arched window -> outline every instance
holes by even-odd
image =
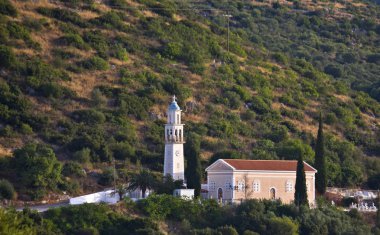
[[[287,192],[292,192],[293,190],[293,181],[292,180],[288,180],[286,181],[285,190]]]
[[[260,181],[258,180],[254,180],[253,185],[253,191],[256,192],[260,192]]]
[[[219,188],[218,191],[218,200],[221,200],[222,202],[223,198],[223,192],[222,188]]]
[[[179,130],[175,129],[175,141],[178,141],[178,131]]]
[[[238,180],[238,191],[244,191],[245,189],[245,181],[244,180],[240,180],[239,182]]]
[[[179,125],[180,121],[180,116],[181,115],[177,114],[177,122]]]
[[[179,133],[179,139],[182,143],[182,130],[180,128]]]
[[[311,191],[310,190],[310,182],[308,181],[306,181],[306,184],[307,192]]]
[[[276,197],[276,189],[275,188],[271,188],[270,191],[270,199],[274,200]]]

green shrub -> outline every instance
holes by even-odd
[[[88,22],[81,18],[80,15],[73,11],[67,9],[57,8],[53,8],[39,7],[38,9],[37,7],[37,12],[41,14],[46,16],[55,18],[63,22],[69,22],[76,25],[81,27],[85,27],[89,26]]]
[[[326,73],[336,78],[341,77],[343,74],[343,72],[341,68],[335,65],[329,64],[331,65],[327,65],[324,70],[325,72]]]
[[[20,128],[21,133],[26,134],[32,134],[33,132],[32,126],[31,128],[30,125],[23,123]]]
[[[111,7],[114,7],[120,9],[127,9],[128,7],[128,5],[126,1],[124,0],[109,0],[108,3]]]
[[[83,39],[79,34],[70,33],[60,38],[60,42],[64,44],[64,45],[73,46],[79,49],[89,49],[87,44],[85,43]]]
[[[10,200],[14,199],[15,195],[16,195],[13,185],[8,181],[4,179],[0,179],[0,201],[5,199]]]
[[[125,48],[120,44],[116,44],[113,48],[113,56],[118,59],[122,61],[126,61],[128,60],[128,56],[126,48]]]
[[[97,56],[95,56],[87,60],[81,62],[81,66],[89,70],[107,70],[109,69],[109,65],[108,62],[101,58]]]
[[[98,180],[98,182],[100,185],[107,186],[111,186],[114,182],[115,179],[116,181],[117,176],[113,168],[107,168],[107,169],[103,171],[103,172],[100,176]]]
[[[16,58],[14,54],[12,49],[11,48],[4,45],[0,45],[0,67],[6,68],[10,68],[13,67],[16,61]]]
[[[9,0],[0,0],[0,14],[3,14],[8,15],[14,17],[18,16],[17,15],[17,11],[15,7],[13,6]]]
[[[92,22],[100,26],[111,29],[117,29],[123,31],[127,31],[128,29],[127,25],[123,23],[123,20],[120,12],[112,11],[108,11],[108,12],[104,14],[99,17],[95,18]]]
[[[135,148],[129,144],[128,143],[124,143],[120,142],[122,143],[117,143],[110,146],[112,153],[113,151],[113,157],[114,155],[115,159],[124,160],[132,158],[136,157],[135,156]]]
[[[77,161],[77,162],[85,164],[90,162],[91,158],[91,150],[88,148],[84,148],[80,150],[75,152],[73,155],[72,160]]]
[[[88,31],[84,33],[84,39],[87,43],[91,45],[91,47],[95,49],[98,53],[100,57],[105,58],[107,58],[109,49],[107,38],[100,30],[94,30],[92,31]]]
[[[77,110],[72,113],[71,116],[75,121],[80,122],[82,122],[91,125],[101,124],[104,123],[105,119],[105,118],[104,114],[98,111],[91,109],[87,109],[89,110]]]
[[[79,163],[73,162],[70,161],[70,162],[65,163],[62,169],[62,173],[64,176],[73,177],[82,177],[86,176],[86,174],[82,168]]]

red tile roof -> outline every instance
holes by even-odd
[[[297,161],[295,160],[252,160],[232,159],[221,159],[233,167],[237,170],[262,170],[283,171],[296,171],[297,169]],[[306,163],[304,161],[304,167],[305,171],[308,171],[315,172],[316,170]]]

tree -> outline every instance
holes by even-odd
[[[142,198],[145,198],[146,190],[154,188],[156,184],[156,180],[152,173],[148,170],[144,169],[142,169],[139,173],[132,175],[129,186],[128,185],[128,190],[133,191],[137,189],[140,189],[142,192]]]
[[[316,174],[316,188],[318,193],[323,195],[325,193],[326,189],[326,184],[327,180],[326,173],[326,162],[324,150],[324,146],[323,127],[322,114],[320,114],[319,121],[319,126],[317,138],[317,142],[315,148],[315,166],[318,172]]]
[[[44,193],[45,189],[51,189],[53,190],[57,188],[57,184],[61,182],[61,175],[62,165],[57,159],[53,151],[50,147],[40,144],[29,144],[20,149],[17,149],[14,153],[13,163],[15,167],[15,169],[18,173],[21,185],[30,189],[34,189],[33,191],[37,197],[42,196],[40,193]]]
[[[295,201],[294,201],[297,206],[304,205],[308,205],[307,193],[306,184],[306,180],[304,168],[304,164],[302,155],[300,155],[297,164],[296,180],[295,189],[295,193],[294,198],[295,196]]]
[[[195,197],[201,196],[200,195],[201,188],[202,172],[200,160],[200,138],[198,135],[194,134],[190,134],[188,138],[187,142],[185,145],[185,156],[187,160],[187,164],[185,172],[187,183],[188,188],[193,188],[195,189],[194,193]]]

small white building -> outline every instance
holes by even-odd
[[[186,199],[193,199],[194,197],[194,189],[175,189],[173,193],[173,196],[180,197]]]

